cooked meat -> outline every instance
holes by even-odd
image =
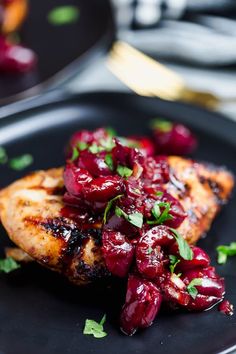
[[[96,280],[109,274],[105,267],[101,250],[101,232],[99,228],[95,229],[81,230],[78,224],[72,220],[61,216],[63,186],[62,167],[33,173],[15,182],[0,192],[0,215],[2,223],[14,243],[41,264],[61,273],[77,284],[81,284]],[[169,157],[169,163],[171,167],[171,180],[166,186],[168,191],[180,201],[188,215],[178,230],[190,243],[195,243],[209,228],[222,203],[226,201],[229,196],[234,184],[232,175],[224,169],[198,163],[178,157]]]

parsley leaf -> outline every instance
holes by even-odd
[[[77,144],[77,148],[81,151],[82,151],[88,148],[88,144],[87,143],[82,141],[78,141]]]
[[[192,250],[185,239],[178,233],[178,231],[172,228],[170,228],[170,229],[174,235],[175,238],[178,245],[180,255],[183,259],[188,260],[192,260],[193,258],[193,252]]]
[[[106,315],[104,315],[99,323],[94,320],[86,319],[84,328],[83,333],[83,334],[88,335],[92,335],[96,338],[102,338],[108,335],[107,334],[106,332],[105,332],[103,327],[106,320]]]
[[[228,256],[235,256],[236,254],[236,242],[233,242],[228,245],[221,245],[216,248],[216,249],[218,253],[218,263],[221,264],[225,264],[227,260]]]
[[[149,220],[146,222],[150,225],[161,224],[168,220],[173,219],[172,215],[170,214],[169,213],[171,206],[171,204],[167,202],[164,202],[156,201],[152,210],[152,213],[155,219],[156,220]],[[165,208],[161,214],[160,207],[164,207]]]
[[[78,20],[79,16],[79,10],[77,6],[69,5],[65,5],[63,6],[59,6],[52,9],[48,14],[47,19],[48,17],[48,22],[53,25],[58,26],[67,24],[74,23]]]
[[[72,151],[72,155],[71,160],[72,162],[76,160],[79,156],[79,152],[78,152],[77,148],[74,147]]]
[[[125,166],[119,165],[117,167],[117,172],[121,177],[125,177],[125,178],[129,177],[133,174],[133,170],[132,170]]]
[[[154,129],[156,129],[162,132],[166,132],[164,133],[170,132],[173,126],[173,124],[169,121],[160,119],[156,119],[151,122],[151,127]]]
[[[170,262],[170,266],[169,267],[172,274],[174,273],[175,269],[175,268],[180,261],[180,259],[178,259],[178,257],[174,255],[169,255]]]
[[[1,147],[0,148],[0,164],[5,164],[8,160],[7,154],[5,148]]]
[[[17,269],[21,267],[20,266],[13,258],[9,257],[8,257],[4,259],[0,259],[0,272],[9,273],[12,271]]]
[[[135,226],[140,227],[138,228],[142,228],[143,222],[143,217],[142,213],[136,212],[132,214],[129,214],[128,217],[128,221]]]
[[[163,192],[161,191],[156,191],[155,194],[157,196],[162,196],[163,194]]]
[[[115,130],[116,129],[114,129],[110,127],[106,127],[105,129],[109,136],[111,137],[115,137],[117,134]]]
[[[198,293],[198,291],[195,286],[203,285],[202,284],[202,278],[194,278],[189,284],[188,283],[187,290],[190,295],[193,299],[195,299]]]
[[[32,155],[28,154],[24,154],[24,155],[13,158],[9,161],[9,167],[15,170],[22,170],[24,169],[33,163],[33,159]]]
[[[99,147],[96,143],[93,143],[88,149],[91,153],[96,154],[99,152],[103,151],[103,149],[100,145]]]
[[[133,225],[139,228],[142,228],[143,222],[143,217],[142,213],[137,212],[131,213],[133,214],[128,214],[126,213],[121,209],[117,206],[116,205],[115,214],[119,217],[123,217],[129,222]]]
[[[114,167],[113,159],[111,154],[106,154],[105,158],[105,162],[111,171],[113,171]]]
[[[102,150],[110,151],[112,150],[115,145],[115,144],[112,137],[110,135],[109,137],[105,139],[101,139],[99,142],[101,146],[104,149]]]
[[[103,223],[106,224],[107,220],[107,216],[112,207],[112,206],[114,202],[115,201],[123,196],[124,195],[119,195],[113,198],[109,201],[108,202],[105,209],[103,219]]]

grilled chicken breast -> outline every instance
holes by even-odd
[[[62,167],[45,171],[35,172],[15,182],[0,192],[0,217],[3,225],[8,233],[11,240],[39,263],[63,274],[76,284],[84,284],[109,275],[104,263],[101,248],[101,232],[99,228],[95,229],[82,230],[77,223],[68,218],[62,217],[60,212],[63,206],[62,195],[63,186]],[[166,186],[167,191],[179,200],[188,215],[178,230],[189,243],[195,243],[209,228],[220,207],[228,198],[232,190],[234,182],[231,174],[224,169],[204,164],[197,163],[180,157],[169,157],[168,160],[172,170],[171,179]]]

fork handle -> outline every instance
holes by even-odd
[[[220,100],[213,94],[206,92],[201,92],[192,90],[187,88],[183,88],[179,94],[179,100],[190,103],[198,105],[203,106],[210,109],[216,109],[219,104],[220,104]]]

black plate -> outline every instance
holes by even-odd
[[[179,313],[175,314],[160,314],[152,327],[131,337],[126,337],[120,333],[116,322],[120,305],[124,296],[124,288],[116,284],[112,289],[101,287],[82,289],[71,285],[58,275],[36,265],[29,265],[8,275],[0,275],[0,317],[1,321],[0,340],[0,352],[6,354],[54,354],[105,354],[121,354],[188,353],[195,354],[216,353],[233,350],[236,343],[236,316],[230,317],[224,316],[215,309],[204,313],[194,314]],[[81,128],[92,128],[109,125],[115,127],[120,134],[139,133],[148,133],[148,119],[158,116],[186,123],[195,131],[199,139],[200,145],[195,157],[201,160],[207,160],[227,167],[236,172],[235,158],[236,154],[236,124],[216,114],[210,113],[198,108],[125,94],[110,94],[102,93],[74,97],[27,110],[0,120],[0,144],[6,147],[10,156],[31,152],[36,160],[28,170],[20,173],[1,167],[1,187],[18,178],[31,170],[63,165],[63,148],[72,132]],[[209,252],[215,265],[216,252],[215,247],[219,244],[236,240],[235,223],[236,197],[234,197],[217,218],[206,239],[199,241],[200,245]],[[108,336],[100,340],[81,334],[86,317],[98,320],[107,312],[107,321],[105,326]],[[227,291],[227,298],[235,303],[236,295],[236,258],[231,258],[225,266],[217,266],[218,272],[226,277]],[[9,242],[5,232],[1,230],[1,251]]]
[[[29,14],[20,32],[20,36],[22,43],[35,51],[38,56],[38,65],[36,70],[22,75],[1,75],[0,80],[0,104],[4,104],[11,101],[39,93],[43,89],[54,86],[71,77],[81,69],[85,63],[88,64],[88,59],[109,47],[113,40],[115,31],[111,7],[109,0],[48,0],[44,1],[34,0],[29,0]],[[49,23],[47,19],[47,15],[51,9],[65,4],[78,6],[80,13],[78,22],[61,26],[54,26]]]

